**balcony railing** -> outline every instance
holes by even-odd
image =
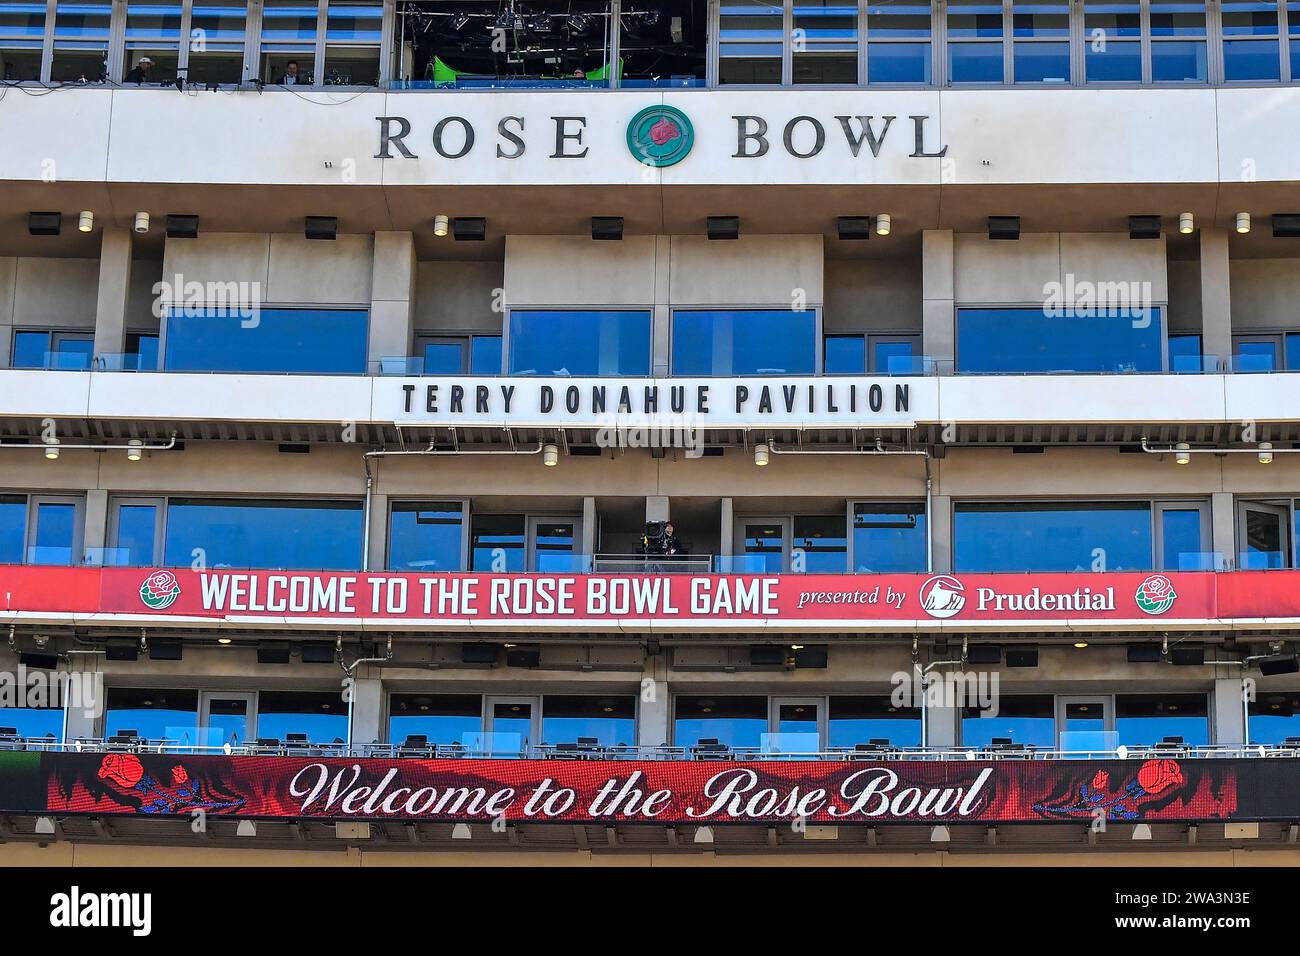
[[[674,761],[766,761],[770,760],[847,761],[983,761],[1026,760],[1039,761],[1107,759],[1142,760],[1157,758],[1196,759],[1235,758],[1257,759],[1300,758],[1300,737],[1278,744],[1223,745],[1142,744],[1078,749],[1011,744],[987,746],[896,747],[885,744],[861,744],[845,747],[814,747],[805,751],[772,746],[745,747],[703,743],[695,746],[563,743],[528,745],[516,734],[475,733],[467,736],[467,743],[377,743],[348,745],[342,741],[322,742],[292,739],[198,744],[189,740],[130,737],[79,737],[62,743],[52,737],[0,736],[0,751],[99,753],[138,753],[255,756],[362,757],[390,759],[516,759]]]

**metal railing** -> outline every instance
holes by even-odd
[[[79,753],[116,753],[233,756],[340,757],[368,758],[689,761],[818,761],[913,762],[1030,760],[1039,761],[1116,759],[1120,760],[1241,758],[1246,759],[1300,758],[1300,739],[1281,744],[1220,745],[1143,744],[1119,746],[1113,749],[1075,750],[1025,745],[995,746],[903,747],[868,745],[822,748],[805,752],[774,751],[760,747],[735,747],[721,744],[659,745],[539,744],[506,749],[486,741],[470,746],[457,743],[376,743],[347,745],[339,740],[331,742],[263,740],[211,746],[158,738],[76,738],[66,741],[9,735],[0,737],[0,751]]]

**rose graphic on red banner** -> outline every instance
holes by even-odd
[[[1110,774],[1105,770],[1098,770],[1090,783],[1082,785],[1076,794],[1063,796],[1034,806],[1034,811],[1049,816],[1092,818],[1103,814],[1107,820],[1130,821],[1143,818],[1143,809],[1152,806],[1152,801],[1164,795],[1159,804],[1164,807],[1175,801],[1190,803],[1199,795],[1195,787],[1189,792],[1189,781],[1178,761],[1171,759],[1151,759],[1142,763],[1133,778],[1116,792],[1110,792]]]
[[[156,611],[168,609],[180,596],[182,589],[174,573],[167,570],[156,570],[151,572],[140,586],[139,592],[141,601],[149,608]]]
[[[245,801],[237,796],[223,797],[214,795],[212,788],[202,780],[191,784],[190,773],[173,757],[148,757],[152,770],[146,768],[140,756],[132,753],[110,753],[102,756],[94,777],[98,786],[83,777],[72,783],[73,789],[80,789],[86,797],[97,803],[120,808],[117,812],[130,812],[148,814],[172,814],[200,810],[219,813],[234,813],[244,807]],[[50,780],[51,797],[64,782]],[[163,772],[162,767],[169,765],[169,771]],[[171,780],[169,785],[161,783],[165,779]]]

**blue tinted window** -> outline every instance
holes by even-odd
[[[275,738],[286,742],[291,734],[304,734],[309,743],[328,743],[345,740],[347,736],[347,705],[338,691],[321,693],[299,692],[261,691],[258,697],[257,738]]]
[[[392,505],[389,539],[389,568],[393,570],[428,572],[450,572],[463,570],[461,558],[462,534],[462,508],[459,502],[399,502]]]
[[[821,516],[795,516],[793,520],[793,531],[791,569],[796,572],[841,574],[845,572],[847,546],[844,515]]]
[[[261,309],[254,318],[241,318],[238,314],[172,315],[167,318],[165,369],[175,371],[263,372],[335,374],[365,372],[367,359],[368,313],[360,310]]]
[[[651,314],[647,312],[549,311],[513,311],[510,316],[509,370],[512,375],[567,375],[641,376],[650,374]]]
[[[525,518],[521,515],[475,515],[472,519],[471,544],[471,570],[497,572],[521,572],[525,570]]]
[[[16,368],[44,368],[66,370],[84,370],[90,368],[93,351],[93,335],[89,333],[53,333],[45,331],[19,330],[14,333],[14,353],[12,366]]]
[[[745,570],[749,573],[780,573],[784,567],[784,529],[782,524],[778,522],[770,523],[747,523],[744,532],[744,552],[748,559]]]
[[[959,309],[957,315],[957,369],[962,373],[1067,372],[1160,372],[1163,366],[1160,309],[1149,308],[1146,316],[1106,315],[1055,317],[1042,309],[1010,308],[1002,309]]]
[[[864,374],[866,370],[866,353],[865,336],[858,335],[827,335],[824,341],[824,372],[829,375],[844,374]]]
[[[1106,570],[1146,570],[1152,567],[1151,513],[1147,502],[1040,503],[1036,504],[958,503],[954,508],[953,532],[956,572],[991,571],[1091,571],[1095,563],[1103,560]]]
[[[401,745],[411,736],[424,736],[427,744],[464,744],[466,735],[479,734],[482,730],[482,701],[478,695],[439,695],[397,694],[390,698],[389,742]]]
[[[1205,82],[1207,78],[1206,53],[1206,41],[1164,41],[1152,43],[1152,77],[1154,82],[1175,82],[1194,81]]]
[[[672,370],[674,375],[690,376],[776,374],[805,375],[814,374],[816,362],[816,314],[811,311],[774,310],[747,310],[743,311],[679,311],[674,313],[672,335]]]
[[[1253,341],[1238,341],[1234,343],[1234,372],[1271,372],[1279,369],[1278,345],[1272,338]]]
[[[931,82],[931,44],[927,41],[918,43],[868,43],[868,81],[873,84],[914,83],[918,84]]]
[[[1055,745],[1054,699],[1047,695],[1028,696],[1001,696],[997,702],[996,713],[981,711],[973,707],[963,707],[961,723],[961,743],[967,746],[988,747],[994,739],[1009,739],[1012,743],[1042,747],[1051,747]]]
[[[1209,737],[1207,699],[1205,694],[1155,694],[1151,695],[1117,695],[1115,724],[1120,744],[1126,746],[1140,746],[1158,743],[1168,736],[1180,737],[1186,745],[1206,745]]]
[[[459,342],[435,342],[425,344],[423,349],[424,373],[428,375],[455,375],[464,372],[464,355],[466,344]]]
[[[144,504],[138,505],[124,505],[119,506],[117,516],[117,533],[115,562],[131,566],[143,566],[153,564],[157,515],[157,506]]]
[[[471,349],[470,370],[472,374],[481,375],[500,375],[502,367],[502,337],[498,335],[474,336],[471,341]]]
[[[768,731],[767,699],[763,697],[677,697],[674,733],[674,741],[677,746],[686,747],[694,746],[702,739],[716,739],[718,743],[734,747],[759,747],[762,735]]]
[[[1300,334],[1294,333],[1288,333],[1285,338],[1286,369],[1292,371],[1300,371]]]
[[[1225,79],[1229,81],[1242,80],[1280,80],[1280,66],[1278,42],[1274,40],[1224,40],[1223,45],[1224,69]]]
[[[1085,47],[1085,74],[1087,82],[1103,83],[1112,82],[1140,82],[1142,73],[1140,42],[1130,41],[1109,41],[1099,49],[1089,42]]]
[[[198,724],[198,693],[192,690],[110,688],[107,692],[105,705],[104,736],[133,735],[152,740],[183,741],[188,736],[192,741]]]
[[[13,564],[23,563],[27,516],[27,502],[25,496],[2,495],[0,499],[0,563]]]
[[[362,509],[361,502],[246,501],[227,499],[173,499],[168,502],[165,541],[165,563],[171,566],[188,566],[195,560],[194,549],[202,549],[203,558],[209,568],[356,570],[360,566]]]
[[[63,736],[63,710],[56,708],[16,707],[2,707],[0,711],[0,735],[9,736],[15,734],[20,737],[33,738],[51,737],[56,741],[61,741]]]
[[[1277,692],[1259,691],[1254,699],[1248,703],[1248,743],[1253,744],[1281,744],[1289,738],[1300,739],[1300,695],[1293,692]]]
[[[1202,512],[1198,507],[1191,506],[1184,508],[1166,507],[1160,510],[1162,541],[1161,570],[1214,570],[1206,565],[1209,557],[1204,550],[1202,539]]]
[[[894,747],[914,747],[921,745],[921,714],[919,708],[896,708],[888,697],[833,697],[829,699],[828,746],[835,748],[850,748],[875,741],[887,741]]]
[[[129,358],[126,364],[126,368],[142,371],[154,371],[158,369],[159,339],[158,334],[142,333],[129,333],[126,337],[127,354]]]
[[[39,502],[36,507],[36,523],[32,545],[28,556],[30,563],[66,565],[77,563],[73,548],[76,534],[78,507],[71,502]]]
[[[50,337],[48,332],[41,332],[21,330],[14,333],[14,347],[12,367],[17,368],[42,368],[46,366]]]
[[[1168,339],[1169,363],[1169,370],[1174,373],[1200,373],[1204,366],[1202,354],[1202,337],[1198,334],[1171,334]]]
[[[872,343],[872,371],[885,374],[911,374],[919,371],[915,353],[916,341],[879,340]]]
[[[949,66],[950,78],[953,83],[1002,83],[1004,76],[1003,51],[1001,43],[974,43],[952,42],[949,46],[950,65]]]
[[[1070,78],[1070,54],[1068,42],[1016,42],[1013,49],[1015,82],[1020,83],[1067,83]]]
[[[569,696],[547,695],[543,701],[542,726],[542,741],[548,744],[576,743],[582,738],[593,738],[602,747],[636,744],[634,697],[627,696]]]
[[[853,534],[854,538],[854,572],[923,572],[927,567],[925,508],[921,503],[859,503],[854,506]]]

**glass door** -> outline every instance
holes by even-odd
[[[1283,504],[1272,504],[1249,502],[1241,502],[1238,506],[1238,567],[1248,570],[1288,568],[1292,566],[1290,524],[1290,506]]]
[[[825,714],[824,702],[822,698],[804,697],[795,698],[773,697],[770,704],[770,732],[762,737],[761,749],[764,753],[779,754],[810,754],[820,752]]]
[[[538,742],[539,700],[534,697],[488,697],[486,701],[485,735],[481,747],[477,748],[483,753],[500,757],[514,757],[523,755],[527,749]]]
[[[1112,701],[1109,696],[1070,696],[1057,698],[1058,748],[1075,756],[1113,752],[1116,745]]]
[[[200,723],[199,744],[206,748],[238,747],[255,740],[255,692],[245,692],[203,691],[200,695],[199,717]]]
[[[581,522],[577,518],[529,517],[528,526],[529,556],[528,566],[530,571],[542,573],[579,573],[583,570],[581,550]]]
[[[791,531],[791,520],[786,517],[747,519],[738,522],[735,553],[743,556],[739,566],[734,569],[737,573],[783,573],[786,569],[786,555],[789,551]]]

